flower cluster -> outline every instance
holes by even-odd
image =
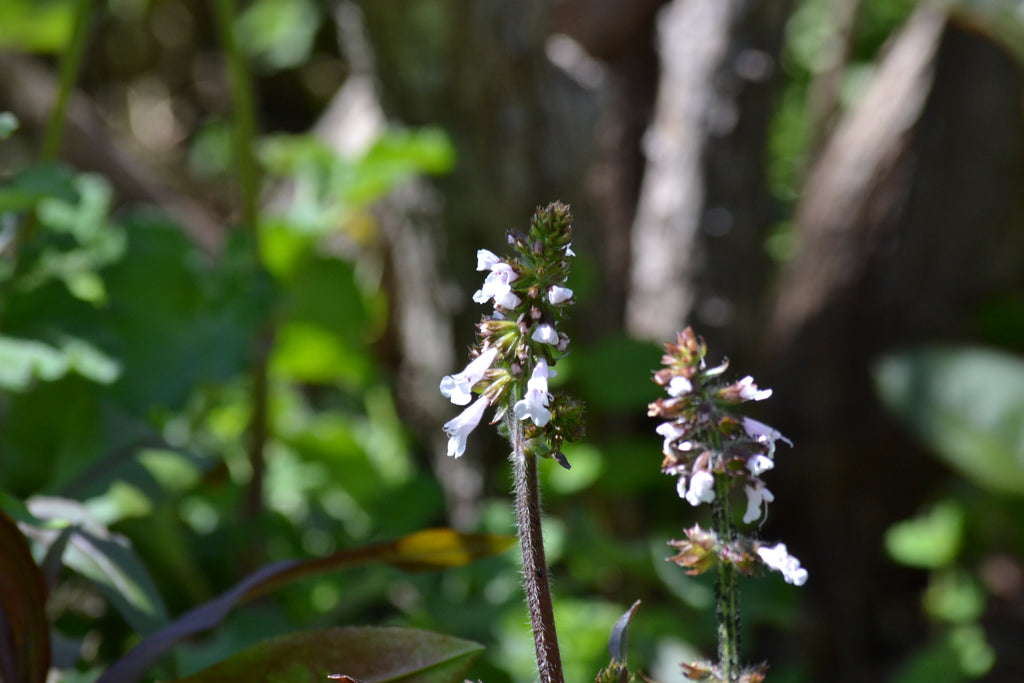
[[[759,389],[750,375],[730,384],[721,379],[729,363],[708,368],[706,362],[706,345],[688,328],[679,334],[675,344],[667,344],[663,359],[664,368],[655,373],[654,381],[666,389],[668,396],[649,404],[649,415],[665,420],[655,429],[663,439],[662,471],[677,478],[677,493],[693,506],[712,502],[740,484],[746,495],[745,524],[762,522],[774,497],[760,476],[773,468],[776,444],[779,440],[792,447],[792,442],[770,426],[737,413],[737,406],[746,402],[763,400],[771,396],[771,389]],[[700,573],[714,564],[715,559],[728,562],[744,573],[750,574],[759,565],[779,570],[790,583],[802,585],[808,575],[781,545],[769,550],[748,539],[724,539],[697,526],[687,531],[687,540],[671,542],[680,552],[672,559],[692,573]]]
[[[567,207],[559,202],[535,212],[528,234],[511,230],[506,237],[516,256],[505,260],[484,248],[477,252],[477,270],[487,272],[482,287],[473,294],[474,302],[493,305],[493,309],[478,325],[477,344],[471,352],[472,359],[462,372],[444,377],[440,384],[440,392],[455,405],[469,405],[462,413],[443,426],[448,436],[448,456],[460,457],[465,451],[468,436],[478,425],[489,406],[496,406],[493,422],[499,422],[510,413],[515,419],[528,421],[531,450],[537,454],[556,458],[563,466],[569,466],[560,450],[561,442],[579,438],[582,408],[577,402],[549,391],[548,380],[555,376],[554,365],[565,355],[569,339],[559,328],[567,306],[573,302],[573,291],[565,287],[570,257],[575,256],[571,248],[571,216]]]

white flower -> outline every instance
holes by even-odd
[[[477,271],[489,270],[500,261],[500,258],[491,251],[484,249],[480,249],[477,253]]]
[[[800,566],[799,560],[793,556],[788,554],[785,544],[779,543],[773,547],[769,548],[764,546],[757,549],[758,554],[767,566],[780,572],[788,583],[799,586],[804,585],[808,578],[808,572]]]
[[[574,251],[573,251],[571,247],[571,243],[566,246],[565,251],[565,255],[571,257],[575,257],[576,255]]]
[[[458,416],[445,424],[443,428],[449,437],[447,452],[448,456],[459,457],[464,453],[468,436],[478,425],[489,402],[487,396],[481,396]]]
[[[748,436],[759,443],[770,443],[773,450],[775,441],[781,440],[791,447],[793,446],[792,441],[770,426],[756,420],[747,417],[743,417],[743,426]]]
[[[697,506],[703,502],[711,503],[715,498],[714,481],[714,477],[711,473],[701,470],[696,472],[691,476],[688,490],[684,498],[693,506]]]
[[[774,463],[772,459],[762,454],[757,454],[747,460],[746,466],[753,476],[758,476],[764,472],[773,468],[774,467]]]
[[[663,448],[663,452],[668,452],[672,442],[684,436],[686,432],[685,428],[676,422],[666,422],[659,425],[655,431],[664,437]]]
[[[505,308],[514,308],[522,302],[516,295],[511,293],[511,283],[519,277],[510,264],[498,260],[490,267],[490,271],[486,277],[480,290],[476,291],[472,298],[475,303],[485,303],[493,298],[496,306],[501,306]],[[489,262],[488,256],[481,258],[478,253],[478,264]]]
[[[689,379],[681,376],[676,376],[671,379],[668,385],[667,390],[668,394],[673,397],[678,397],[682,395],[690,393],[692,390],[692,384]]]
[[[519,419],[530,418],[537,427],[544,427],[550,419],[551,415],[547,407],[550,397],[548,390],[548,379],[550,375],[546,359],[540,358],[537,363],[527,384],[526,396],[521,400],[517,401],[513,408],[515,416]]]
[[[538,342],[553,345],[557,345],[559,340],[557,332],[551,324],[540,324],[531,335],[531,339]]]
[[[762,517],[762,504],[766,504],[774,501],[774,496],[769,489],[765,488],[762,482],[758,481],[753,486],[745,485],[744,488],[748,498],[748,506],[743,518],[743,522],[749,524],[757,520]]]
[[[738,382],[739,394],[742,399],[747,400],[759,401],[769,398],[772,394],[772,389],[759,390],[752,377],[753,376],[747,376]]]
[[[551,286],[548,291],[548,296],[550,303],[556,305],[564,302],[570,299],[573,295],[573,291],[568,288],[557,286]]]
[[[493,363],[498,353],[497,347],[490,347],[467,365],[465,369],[460,373],[443,377],[440,384],[440,392],[455,405],[467,405],[472,398],[471,390],[474,385],[482,379],[484,374]]]

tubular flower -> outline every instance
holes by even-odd
[[[705,471],[697,471],[691,476],[688,489],[686,493],[685,498],[691,505],[696,507],[701,503],[711,503],[715,498],[715,492],[714,487],[715,481],[713,475]]]
[[[478,425],[483,416],[485,410],[489,404],[487,396],[481,396],[458,416],[444,425],[444,430],[449,436],[447,451],[447,455],[458,458],[465,452],[468,436]]]
[[[461,373],[445,376],[440,382],[440,392],[455,405],[467,405],[472,398],[471,389],[483,378],[484,374],[491,366],[498,355],[498,350],[495,346],[486,350],[469,363]]]
[[[527,391],[525,397],[515,403],[513,410],[517,419],[531,419],[536,426],[541,427],[545,426],[551,418],[551,414],[548,408],[550,397],[548,390],[548,379],[551,375],[546,360],[540,358],[537,363],[527,384]]]
[[[565,302],[572,298],[573,294],[573,290],[559,286],[551,286],[548,291],[548,298],[550,303],[556,305]]]
[[[788,553],[786,546],[781,542],[772,547],[764,546],[759,547],[756,552],[767,566],[780,572],[787,583],[794,585],[801,586],[805,584],[808,578],[808,572],[802,568],[798,559]]]
[[[766,512],[766,506],[763,514],[762,506],[770,502],[774,501],[774,496],[769,489],[766,488],[760,480],[755,480],[754,486],[744,484],[744,489],[747,495],[748,502],[747,509],[743,517],[743,522],[749,524],[763,517]]]
[[[543,344],[556,345],[559,343],[559,338],[558,334],[552,325],[548,324],[540,324],[534,331],[531,336],[532,340]]]

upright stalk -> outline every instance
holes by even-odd
[[[718,655],[721,679],[727,683],[732,683],[739,680],[739,637],[740,617],[738,606],[736,568],[722,556],[717,563],[716,595],[717,599],[717,615]],[[725,548],[733,542],[735,534],[729,507],[729,484],[725,476],[716,476],[716,495],[712,504],[712,520],[719,543]]]
[[[526,450],[523,423],[509,414],[506,418],[513,450],[511,456],[514,467],[516,516],[523,560],[524,586],[534,639],[540,679],[541,683],[560,683],[564,681],[557,638],[542,532],[539,489],[536,457]]]

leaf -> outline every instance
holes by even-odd
[[[931,347],[886,356],[874,369],[876,389],[888,409],[934,450],[941,459],[978,485],[988,490],[1024,496],[1024,360],[1008,354],[975,347]]]
[[[95,683],[132,683],[140,679],[167,650],[183,638],[215,627],[237,606],[259,595],[301,579],[329,572],[363,565],[385,563],[411,572],[454,567],[504,551],[514,543],[514,536],[487,534],[464,534],[448,529],[430,529],[410,534],[394,541],[340,552],[307,561],[287,560],[262,567],[219,596],[194,608],[143,641],[102,675]]]
[[[964,531],[964,513],[962,508],[956,501],[948,500],[937,505],[929,512],[913,519],[903,521],[893,525],[887,531],[884,538],[886,550],[893,559],[905,565],[919,568],[934,569],[950,565],[955,559],[960,549]]]
[[[118,363],[93,346],[80,339],[69,339],[59,348],[34,340],[0,336],[0,388],[12,391],[24,391],[32,384],[33,380],[50,381],[58,380],[72,371],[86,378],[101,384],[111,384],[121,372]]]
[[[12,683],[45,683],[50,662],[50,649],[49,628],[45,612],[46,588],[43,573],[34,561],[27,541],[12,518],[5,513],[0,512],[0,611],[0,635],[5,635],[3,625],[9,627],[12,638],[0,637],[0,674]]]
[[[178,683],[249,683],[255,680],[295,683],[321,682],[328,678],[355,678],[366,683],[461,683],[466,672],[483,651],[483,646],[474,642],[416,629],[393,627],[342,627],[293,634],[268,640],[246,649],[218,664],[186,678],[179,679]]]
[[[17,117],[11,112],[3,111],[5,112],[0,112],[0,140],[6,139],[18,129],[19,125]]]
[[[627,661],[628,643],[628,628],[630,623],[641,603],[638,599],[616,622],[612,630],[608,645],[609,654],[612,661],[616,661],[624,663]]]
[[[92,581],[132,628],[142,634],[152,633],[166,623],[168,619],[163,601],[152,579],[125,537],[110,532],[91,515],[81,503],[68,499],[52,497],[37,497],[29,500],[29,509],[40,519],[63,522],[74,527],[63,555],[65,565]],[[43,543],[51,546],[58,542],[60,532],[54,529],[33,531]]]

